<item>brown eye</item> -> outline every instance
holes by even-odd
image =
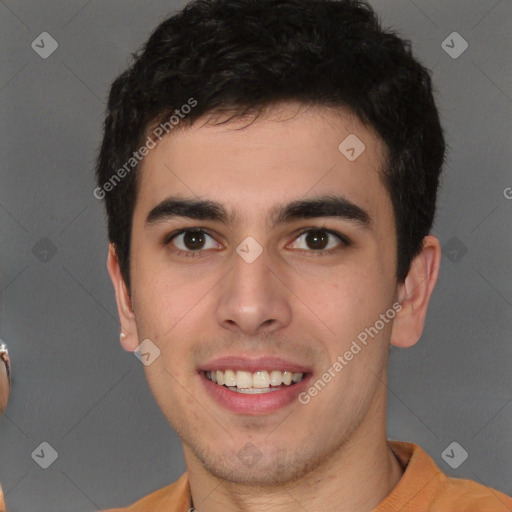
[[[326,232],[322,231],[309,231],[306,235],[306,243],[311,249],[318,250],[324,249],[328,244],[329,240],[329,236]]]
[[[197,250],[202,249],[205,242],[205,236],[204,232],[196,231],[188,231],[183,234],[183,244],[187,249],[192,250]]]
[[[348,238],[336,232],[326,229],[314,228],[302,232],[293,242],[293,248],[295,248],[314,253],[323,254],[328,254],[337,250],[344,246],[350,245]]]
[[[188,253],[188,255],[194,255],[208,249],[219,249],[219,244],[207,232],[201,229],[183,229],[166,240],[164,244],[173,246],[178,253]]]

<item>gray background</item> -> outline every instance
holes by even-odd
[[[128,504],[175,479],[185,470],[179,439],[169,427],[148,390],[139,361],[118,345],[119,328],[113,292],[106,269],[106,233],[102,203],[93,197],[93,171],[109,83],[128,65],[130,53],[139,47],[158,23],[184,3],[169,1],[65,1],[7,0],[0,2],[0,149],[0,263],[1,337],[10,347],[14,376],[11,401],[0,423],[0,473],[9,512],[52,511],[83,512]],[[431,304],[423,339],[409,350],[392,349],[389,385],[389,438],[413,441],[422,446],[448,475],[473,479],[512,495],[512,299],[510,218],[512,203],[503,193],[512,185],[510,140],[512,96],[511,36],[512,2],[492,0],[377,0],[371,1],[384,22],[412,40],[416,55],[432,70],[440,111],[451,150],[445,170],[435,231],[444,248],[440,279]],[[463,446],[470,456],[456,471],[450,468],[440,455],[453,440]],[[45,30],[60,44],[50,58],[42,59],[30,45]],[[43,441],[58,451],[58,459],[45,471],[30,456]],[[455,60],[440,45],[455,30],[470,44],[467,50]]]

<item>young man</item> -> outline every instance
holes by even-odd
[[[447,478],[418,445],[386,439],[386,383],[389,346],[410,347],[420,339],[430,298],[438,276],[441,254],[439,241],[429,233],[434,217],[437,187],[446,149],[427,71],[412,57],[408,43],[381,29],[372,8],[359,1],[265,0],[197,0],[159,26],[133,64],[112,86],[98,166],[96,196],[105,200],[110,242],[108,268],[114,285],[121,324],[121,343],[126,350],[140,350],[148,383],[162,411],[182,439],[187,471],[176,483],[155,492],[125,510],[150,512],[219,511],[296,511],[511,512],[512,498],[471,481]]]

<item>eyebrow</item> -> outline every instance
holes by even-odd
[[[298,200],[283,204],[278,204],[271,209],[269,216],[270,224],[274,227],[291,222],[295,220],[326,217],[337,218],[351,222],[366,230],[370,230],[372,226],[371,218],[367,211],[341,195],[324,195],[311,198]],[[169,220],[176,217],[180,217],[204,221],[208,220],[225,224],[233,223],[236,219],[236,215],[228,213],[222,204],[211,200],[191,199],[172,196],[162,201],[149,212],[146,219],[146,225],[152,225]]]

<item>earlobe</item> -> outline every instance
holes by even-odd
[[[119,338],[121,346],[127,351],[133,352],[134,350],[132,342],[132,341],[134,341],[129,339],[127,334],[124,330],[122,326]]]
[[[120,342],[123,348],[128,351],[134,351],[138,345],[138,335],[135,315],[133,311],[130,297],[123,277],[121,271],[119,261],[114,244],[110,243],[107,264],[108,271],[114,287],[116,300],[121,327]]]
[[[391,344],[398,347],[405,348],[412,346],[418,341],[422,334],[429,302],[438,277],[441,258],[441,250],[438,238],[428,234],[423,240],[423,248],[411,263],[409,272],[404,282],[398,288],[398,300],[403,307],[395,318],[391,335]]]

